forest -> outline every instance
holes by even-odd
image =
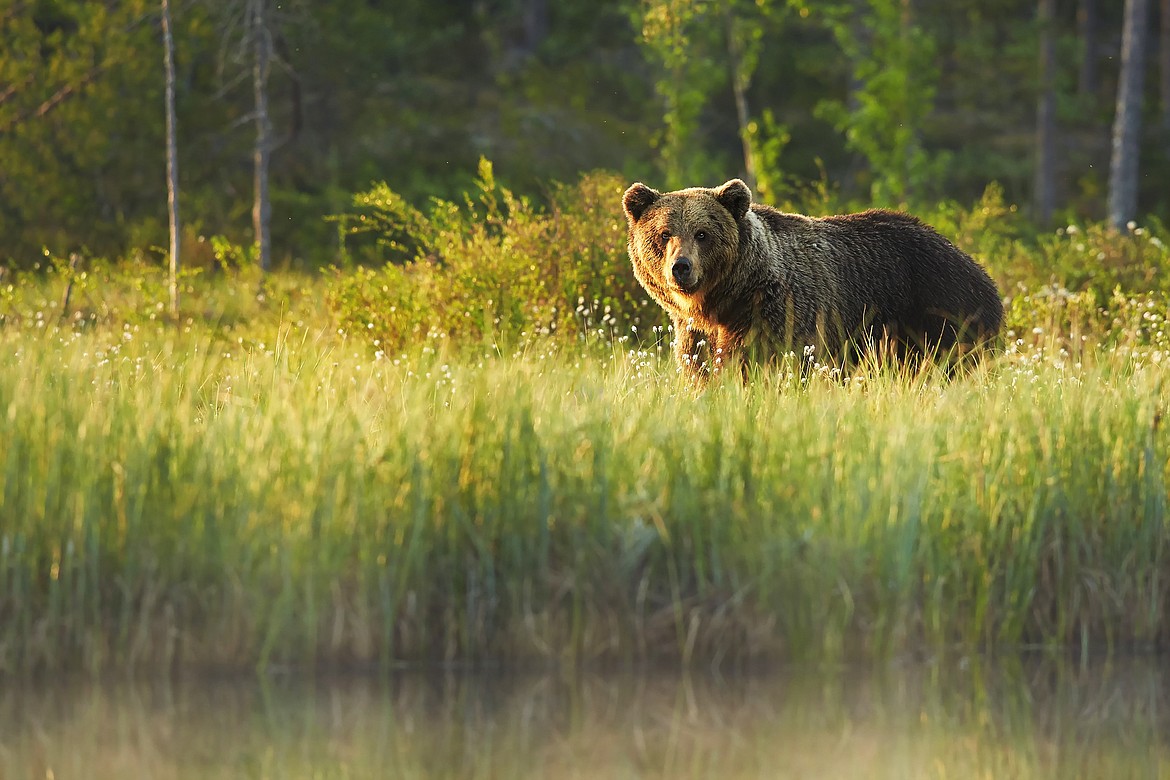
[[[742,175],[765,203],[802,205],[810,192],[830,192],[840,204],[913,207],[946,199],[970,205],[993,183],[1040,228],[1082,220],[1145,221],[1166,215],[1170,140],[1170,3],[1132,0],[1134,67],[1123,73],[1125,7],[1105,0],[957,0],[941,4],[911,0],[627,0],[599,2],[532,0],[335,0],[172,0],[177,166],[183,247],[190,263],[211,263],[212,239],[246,247],[259,240],[252,205],[261,176],[270,198],[272,263],[312,268],[335,262],[341,249],[335,216],[354,211],[354,196],[381,182],[420,209],[435,198],[456,199],[473,184],[481,157],[491,161],[498,180],[518,194],[546,203],[556,182],[573,183],[583,172],[605,170],[667,188],[715,184]],[[7,0],[0,22],[0,262],[29,268],[47,253],[165,261],[167,240],[164,39],[159,3],[152,0]]]

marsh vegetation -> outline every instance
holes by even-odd
[[[617,237],[600,248],[587,236],[619,218],[570,200],[559,215],[514,202],[483,232],[455,233],[474,212],[450,207],[442,258],[371,270],[342,266],[321,275],[260,274],[248,266],[189,270],[180,320],[164,316],[165,278],[159,268],[97,262],[26,272],[6,283],[0,338],[0,670],[322,666],[413,661],[571,666],[665,658],[691,665],[732,664],[752,659],[821,660],[959,655],[1035,646],[1096,651],[1164,647],[1169,633],[1167,488],[1170,435],[1164,422],[1170,364],[1161,233],[1074,226],[1039,236],[1020,233],[993,191],[972,211],[943,206],[931,219],[988,264],[1010,296],[1004,344],[979,370],[958,378],[881,366],[759,372],[748,385],[725,381],[697,394],[678,379],[657,313],[603,274],[580,279],[575,247],[602,255],[591,267],[626,274]],[[513,278],[510,264],[534,267],[525,308],[467,286]],[[539,229],[591,221],[594,227],[536,266]],[[413,290],[432,296],[402,315],[388,299]],[[492,298],[492,317],[459,304]],[[61,290],[73,281],[71,311],[61,312]],[[1100,271],[1078,278],[1090,254]],[[473,256],[483,274],[460,276]]]

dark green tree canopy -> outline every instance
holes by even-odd
[[[327,263],[337,252],[335,229],[324,217],[347,209],[354,193],[382,180],[422,207],[433,197],[454,198],[472,182],[480,157],[494,161],[498,177],[518,192],[546,198],[554,181],[573,181],[583,171],[602,169],[665,186],[708,185],[739,175],[756,180],[761,197],[780,203],[808,186],[828,186],[847,200],[886,206],[912,205],[916,199],[973,199],[995,180],[1015,203],[1032,201],[1040,29],[1035,0],[965,0],[940,5],[897,0],[751,0],[622,0],[615,2],[500,0],[472,4],[447,0],[339,0],[330,3],[286,2],[273,7],[273,57],[268,104],[273,133],[271,168],[273,246],[277,262]],[[115,255],[141,251],[161,258],[166,234],[162,45],[158,4],[144,0],[12,0],[0,17],[0,260],[27,266],[45,249]],[[240,0],[180,0],[173,5],[185,242],[220,234],[245,244],[251,241],[253,99],[247,64],[240,56]],[[1071,215],[1103,217],[1122,19],[1120,4],[1068,0],[1055,3],[1053,90],[1056,108],[1055,209]],[[1138,203],[1142,213],[1163,213],[1170,204],[1158,181],[1168,162],[1159,122],[1146,122]],[[1160,89],[1151,66],[1148,93]]]

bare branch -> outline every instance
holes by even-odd
[[[245,2],[229,6],[229,11],[225,16],[225,23],[224,30],[221,40],[217,71],[217,75],[222,79],[225,64],[229,61],[239,64],[243,63],[247,54],[250,38],[250,21]]]
[[[238,117],[229,124],[226,129],[230,131],[234,130],[242,126],[253,123],[256,119],[257,115],[255,111],[252,111]]]
[[[72,96],[79,94],[111,66],[121,64],[121,59],[109,56],[106,60],[92,67],[78,80],[62,85],[36,108],[22,113],[0,126],[0,136],[6,135],[19,125],[30,120],[43,118]],[[118,32],[126,35],[152,16],[148,13],[135,18]],[[0,95],[0,105],[15,94],[17,88],[13,84]],[[30,82],[26,81],[21,87],[25,86]]]
[[[78,93],[92,82],[105,70],[107,63],[103,63],[92,68],[78,81],[61,86],[57,91],[33,110],[27,111],[10,120],[0,127],[0,136],[6,135],[19,125],[33,119],[39,119],[48,114],[71,96]]]
[[[250,74],[242,70],[228,82],[223,84],[212,95],[212,100],[222,100],[231,90],[250,77]]]
[[[34,81],[37,74],[35,72],[29,74],[24,80],[18,83],[14,83],[10,85],[0,93],[0,105],[2,105],[22,90],[30,85]]]

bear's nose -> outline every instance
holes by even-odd
[[[676,282],[683,283],[689,281],[693,269],[693,265],[690,259],[686,257],[680,257],[674,263],[672,267],[672,274]]]

